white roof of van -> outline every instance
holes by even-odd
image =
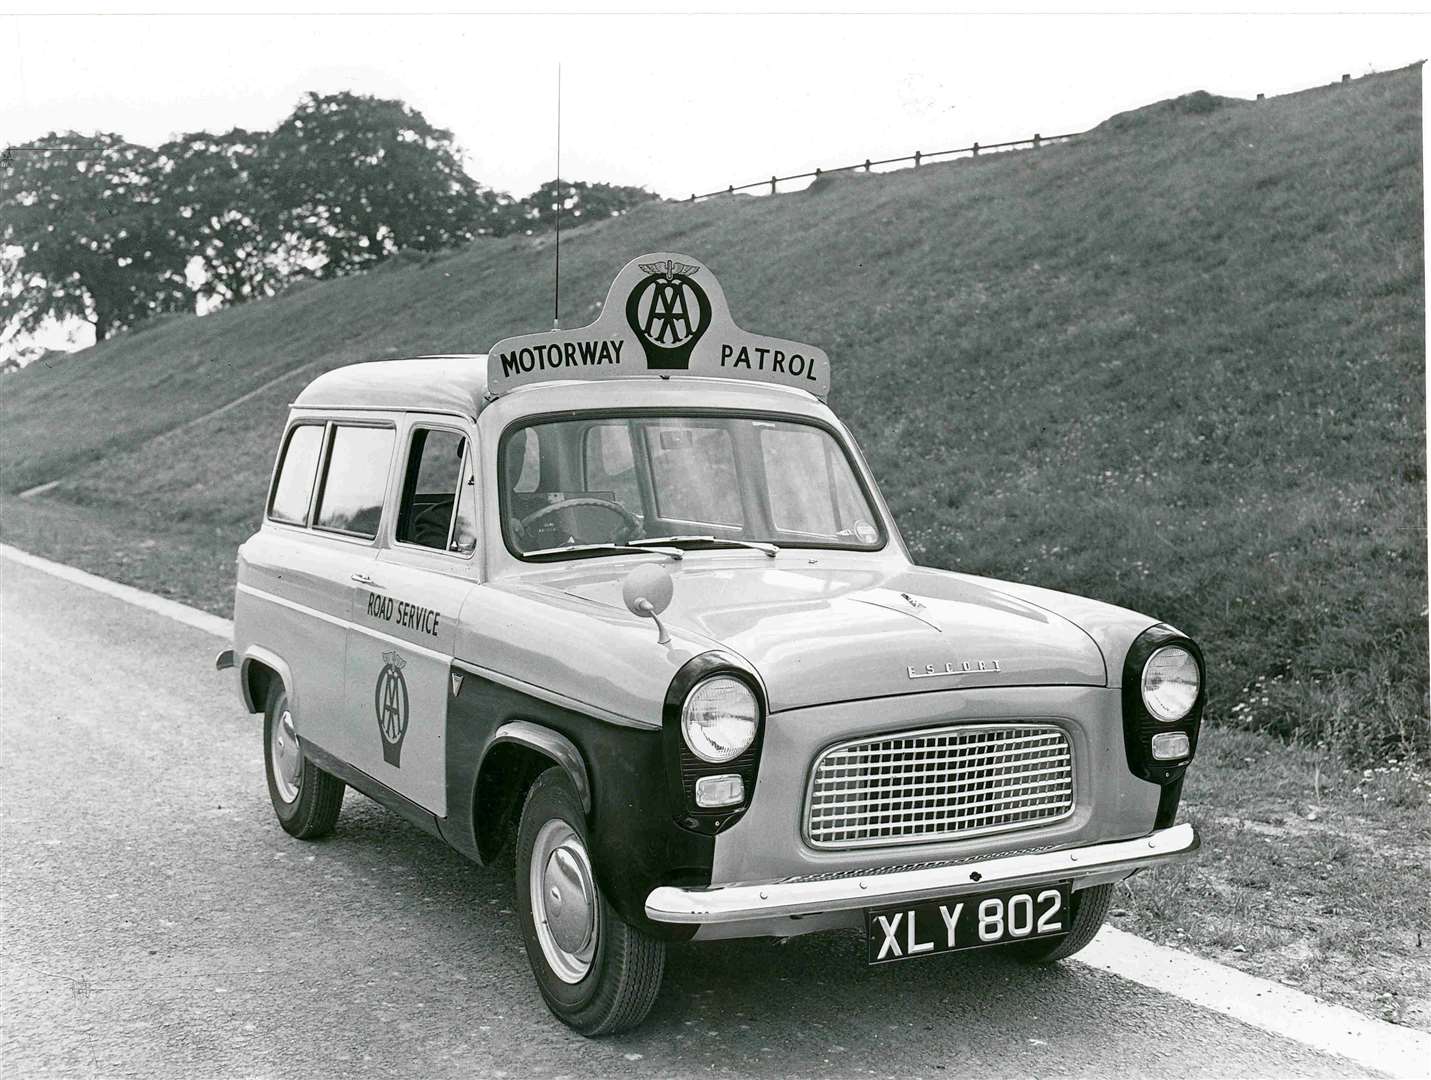
[[[494,401],[487,396],[488,378],[487,354],[455,354],[357,363],[333,369],[315,378],[296,396],[293,407],[338,410],[374,410],[443,413],[475,418]],[[778,406],[792,399],[814,403],[818,400],[805,390],[767,382],[684,376],[668,380],[656,374],[612,380],[553,380],[522,387],[503,396],[525,400],[529,397],[559,408],[577,407],[587,402],[601,402],[607,407],[636,393],[652,401],[693,403],[692,393],[728,405]]]
[[[487,354],[453,354],[358,363],[336,368],[317,377],[300,392],[293,404],[298,407],[324,408],[404,410],[459,414],[475,418],[484,404],[487,388]]]

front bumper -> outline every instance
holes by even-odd
[[[1112,879],[1140,868],[1190,857],[1201,846],[1195,828],[1186,822],[1136,839],[1051,851],[1009,855],[951,863],[942,863],[696,888],[658,887],[647,896],[645,912],[652,921],[674,924],[720,924],[888,906],[1049,881],[1077,881],[1090,878]]]

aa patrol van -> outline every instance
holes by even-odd
[[[1192,825],[1176,821],[1183,776],[1196,750],[1205,694],[1202,653],[1185,634],[1148,616],[1056,591],[915,565],[853,437],[827,405],[831,363],[821,348],[740,330],[710,267],[687,255],[661,252],[637,258],[620,271],[592,325],[502,340],[489,353],[355,364],[319,376],[297,396],[282,434],[262,526],[238,551],[232,665],[247,709],[262,714],[269,794],[281,827],[302,840],[332,832],[350,786],[482,864],[514,862],[516,905],[533,974],[553,1014],[589,1036],[639,1024],[659,994],[668,943],[854,928],[874,965],[994,945],[1044,964],[1075,954],[1101,927],[1115,882],[1140,869],[1191,855],[1200,843]]]

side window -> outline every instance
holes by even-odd
[[[794,427],[765,427],[760,432],[762,455],[765,463],[773,525],[781,530],[833,536],[837,533],[839,512],[835,499],[836,485],[831,475],[828,445],[830,440],[820,430]]]
[[[382,508],[394,440],[393,428],[336,425],[320,492],[315,527],[341,532],[370,539],[376,536]]]
[[[452,551],[465,555],[475,551],[478,539],[476,490],[470,453],[463,471],[462,486],[457,497],[457,514],[449,547]]]
[[[596,425],[587,430],[585,441],[585,487],[588,492],[611,492],[617,501],[639,518],[642,514],[642,503],[636,478],[632,447],[632,431],[625,422]]]
[[[860,516],[857,499],[858,483],[847,460],[839,453],[833,440],[819,430],[799,425],[761,423],[760,442],[767,481],[773,526],[780,531],[830,538],[852,535],[851,526]]]
[[[736,526],[744,524],[736,472],[735,455],[730,433],[725,427],[695,425],[675,420],[660,420],[646,427],[646,437],[654,483],[658,514],[662,519]]]
[[[402,542],[442,550],[470,552],[475,544],[475,488],[467,483],[471,472],[466,466],[466,437],[448,430],[418,428],[413,432],[398,520],[397,539]],[[462,527],[454,533],[454,518],[462,522]]]
[[[520,457],[515,446],[508,451],[509,470],[516,466],[516,473],[508,477],[510,491],[521,493],[535,492],[539,487],[541,471],[539,437],[535,426],[522,429],[515,434],[514,439],[520,442]]]
[[[274,521],[305,526],[322,443],[324,424],[307,423],[292,427],[279,465],[269,509],[269,517]]]

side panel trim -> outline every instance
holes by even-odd
[[[345,628],[352,627],[350,621],[329,614],[244,583],[240,583],[236,586],[238,591],[312,617],[321,621]]]
[[[406,640],[393,637],[371,628],[321,612],[269,592],[241,583],[237,589],[253,596],[311,616],[322,621],[356,631],[400,645],[404,648],[418,650],[445,663],[449,662],[461,670],[543,701],[621,726],[650,730],[659,729],[657,725],[630,718],[485,667],[449,657]]]
[[[455,658],[453,665],[463,671],[545,702],[620,726],[649,730],[659,730],[659,726],[630,718],[508,675]]]
[[[306,739],[303,743],[304,753],[323,770],[332,774],[357,791],[388,808],[409,822],[438,837],[442,837],[437,818],[429,811],[408,799],[381,782],[320,748]]]

